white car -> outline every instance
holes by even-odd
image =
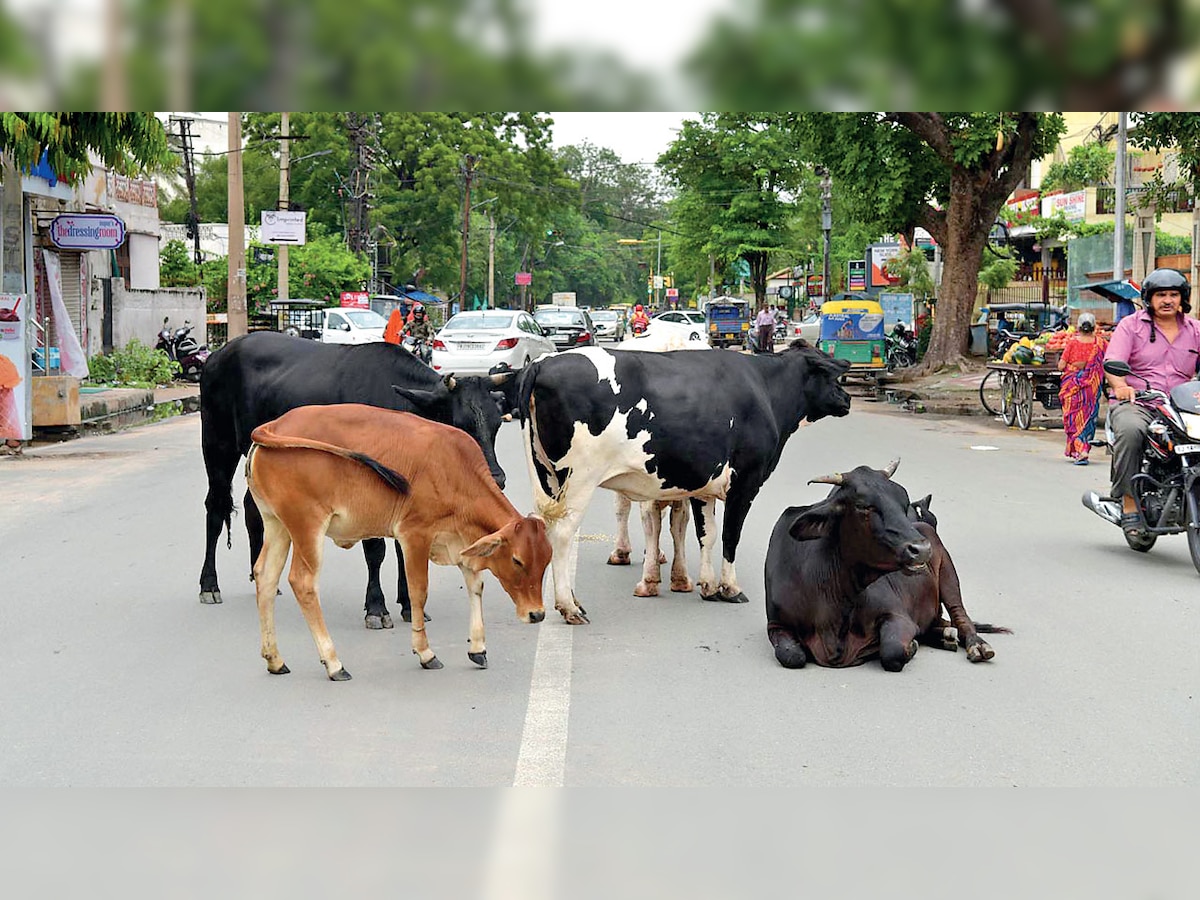
[[[811,345],[816,346],[820,332],[820,315],[814,311],[798,322],[789,319],[787,323],[788,342],[797,338],[802,338]]]
[[[692,310],[670,310],[656,314],[651,318],[648,333],[666,336],[680,336],[687,340],[707,342],[707,334],[704,313]]]
[[[378,313],[369,309],[346,308],[326,309],[321,339],[323,343],[340,344],[362,344],[383,341],[387,321]]]
[[[530,314],[518,310],[478,310],[461,312],[451,318],[436,334],[433,341],[431,367],[440,373],[467,376],[487,375],[493,367],[503,363],[515,370],[523,368],[527,363],[555,350],[555,345]]]

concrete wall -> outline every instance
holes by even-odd
[[[156,290],[138,290],[125,287],[123,279],[112,278],[113,346],[122,349],[133,337],[150,346],[155,345],[164,317],[169,317],[172,328],[181,327],[186,319],[196,326],[192,336],[204,344],[206,315],[205,297],[201,288],[160,288]],[[102,279],[93,279],[91,296],[88,309],[89,339],[86,351],[90,357],[102,353],[102,320],[104,304]]]
[[[160,287],[159,272],[159,238],[153,234],[129,233],[127,238],[130,252],[130,288],[145,290],[156,290]]]

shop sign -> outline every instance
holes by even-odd
[[[355,308],[366,309],[370,307],[369,297],[369,293],[364,291],[343,291],[340,295],[340,306],[344,308]]]
[[[1086,214],[1086,189],[1074,192],[1058,194],[1043,197],[1041,202],[1042,218],[1048,218],[1061,214],[1069,221],[1083,221]]]
[[[49,237],[56,247],[63,249],[86,250],[109,250],[119,248],[125,241],[125,223],[118,217],[113,215],[97,214],[69,214],[56,216],[49,224]]]
[[[261,210],[260,233],[262,242],[286,245],[304,245],[306,241],[306,211],[274,210]]]

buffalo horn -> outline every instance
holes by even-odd
[[[843,476],[840,472],[831,474],[811,479],[807,482],[810,484],[819,483],[827,483],[835,485],[843,485]]]
[[[502,385],[510,379],[515,373],[514,371],[510,371],[491,374],[490,377],[493,385],[498,386]]]
[[[896,458],[882,470],[886,477],[891,478],[897,469],[899,464],[899,459]]]
[[[457,384],[453,374],[446,374],[443,379],[445,385],[448,390],[452,391],[456,389]]]

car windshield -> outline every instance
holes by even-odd
[[[387,322],[380,314],[372,310],[355,310],[343,309],[342,312],[356,327],[369,329],[378,328],[386,328]]]
[[[462,313],[453,317],[445,326],[445,330],[504,330],[510,328],[513,322],[513,315],[472,313]]]
[[[539,313],[535,314],[535,319],[540,325],[547,326],[577,326],[581,327],[585,324],[581,313],[551,311],[544,311]]]

